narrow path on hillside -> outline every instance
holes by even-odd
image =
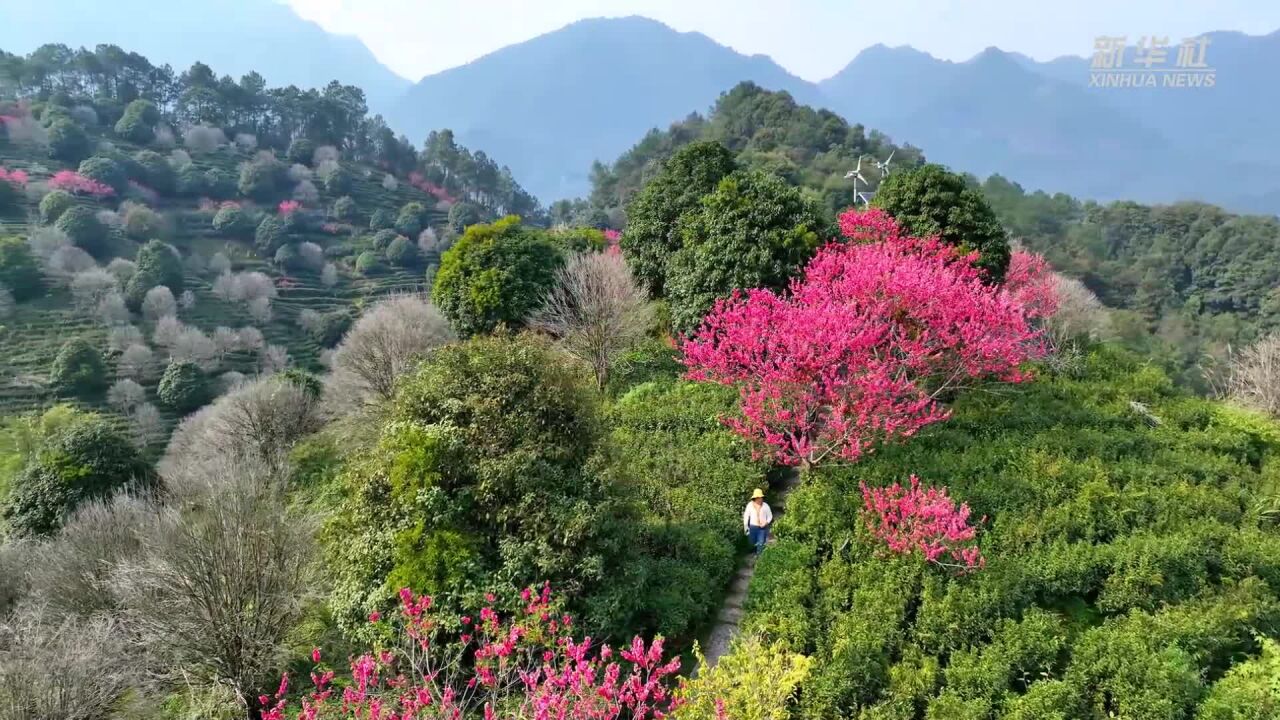
[[[708,667],[714,667],[720,658],[729,651],[732,640],[737,634],[749,586],[754,573],[757,559],[754,553],[749,553],[741,564],[725,598],[714,625],[703,647]],[[774,515],[773,528],[785,512],[786,499],[792,489],[798,485],[800,476],[796,470],[787,471],[780,484],[771,488],[770,496],[767,500]],[[773,544],[777,539],[771,531],[768,543]],[[766,546],[765,553],[770,552]]]

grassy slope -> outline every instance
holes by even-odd
[[[19,305],[16,313],[0,327],[0,416],[48,405],[56,399],[42,384],[57,349],[70,337],[81,335],[106,348],[107,329],[88,313],[75,310],[66,288],[54,288],[46,297]],[[272,320],[261,328],[268,343],[286,346],[296,366],[317,370],[320,347],[296,325],[297,315],[306,308],[322,312],[343,307],[359,307],[370,299],[390,292],[415,290],[422,288],[423,274],[417,270],[393,270],[372,279],[353,274],[350,258],[335,262],[340,270],[340,283],[331,290],[323,286],[315,274],[290,274],[293,286],[279,288],[279,296],[272,304]],[[207,259],[221,250],[234,260],[236,270],[260,270],[277,279],[282,273],[255,255],[251,242],[229,241],[213,233],[210,213],[200,211],[198,200],[169,197],[160,199],[154,207],[169,219],[174,229],[168,240],[186,256],[196,253]],[[432,206],[431,197],[403,182],[393,192],[381,187],[382,171],[348,164],[353,176],[351,193],[361,214],[353,225],[363,233],[372,212],[379,207],[394,210],[413,200]],[[180,320],[210,333],[220,324],[235,328],[253,324],[243,304],[224,303],[212,295],[213,274],[187,272],[187,287],[196,293],[196,307],[178,312]],[[0,143],[0,166],[28,171],[36,182],[68,166],[48,159],[40,147]],[[36,219],[35,202],[28,202],[23,212],[0,216],[0,234],[25,236]],[[227,149],[211,155],[193,155],[193,162],[203,169],[220,167],[235,175],[238,164],[250,156]],[[256,357],[241,352],[230,357],[218,371],[254,372]],[[333,235],[317,232],[300,238],[326,247],[349,240],[346,233]],[[124,240],[117,254],[131,260],[138,244]],[[320,208],[328,208],[336,198],[325,193],[322,182],[315,181],[321,192]],[[99,203],[81,200],[98,209],[116,209],[119,198]],[[117,148],[131,154],[142,148],[113,140]],[[149,338],[151,327],[135,317],[135,322]],[[436,212],[431,224],[443,223],[443,215]],[[88,402],[89,406],[106,407],[100,402]],[[109,358],[109,367],[114,373],[114,358]],[[154,380],[147,389],[154,392]]]

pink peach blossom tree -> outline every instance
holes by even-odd
[[[839,223],[847,242],[832,242],[821,248],[785,294],[756,288],[719,300],[696,333],[682,343],[683,358],[689,377],[738,387],[741,415],[725,420],[732,429],[755,444],[759,453],[786,465],[810,466],[829,461],[856,461],[880,443],[907,438],[949,415],[941,400],[954,390],[983,381],[1019,382],[1027,378],[1019,366],[1041,353],[1040,332],[1030,324],[1027,310],[1012,292],[983,282],[973,258],[934,238],[911,238],[881,209],[844,212]]]

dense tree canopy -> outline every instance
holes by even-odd
[[[1007,233],[979,189],[969,186],[964,176],[951,172],[936,164],[928,164],[918,168],[890,175],[879,186],[871,204],[887,211],[909,232],[920,237],[939,235],[943,241],[967,251],[979,253],[976,263],[994,283],[1002,280],[1008,265],[1010,251]]]
[[[698,208],[702,197],[715,190],[723,178],[733,172],[737,167],[731,152],[718,142],[697,142],[682,148],[666,160],[658,174],[644,186],[627,207],[628,224],[621,240],[621,245],[636,276],[655,298],[663,293],[666,279],[666,267],[671,255],[681,248],[684,242],[677,223],[683,215]]]
[[[543,231],[522,225],[519,217],[509,216],[493,223],[472,225],[458,242],[443,255],[432,290],[433,301],[450,321],[458,333],[465,337],[493,330],[501,324],[511,329],[521,328],[531,312],[542,304],[543,299],[555,281],[554,272],[563,263],[563,254],[558,244]]]

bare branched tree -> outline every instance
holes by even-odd
[[[393,396],[396,379],[410,369],[433,349],[457,339],[447,321],[435,307],[419,295],[398,295],[382,301],[361,316],[344,338],[333,356],[333,370],[326,382],[326,397],[339,413],[388,400]]]
[[[611,369],[619,356],[644,337],[652,315],[646,294],[634,279],[624,259],[619,255],[603,253],[585,253],[573,256],[557,273],[557,285],[548,295],[542,308],[535,312],[530,324],[556,338],[565,350],[591,367],[599,387],[604,387]]]
[[[224,457],[245,457],[260,463],[273,472],[280,472],[285,464],[289,451],[298,440],[320,429],[322,424],[318,398],[305,388],[281,376],[275,376],[240,384],[211,404],[184,419],[174,433],[160,467],[161,473],[167,477],[177,476],[187,468],[215,462]]]
[[[138,383],[132,379],[125,378],[117,381],[108,389],[107,400],[110,405],[124,413],[128,413],[136,406],[145,401],[146,393],[144,388]]]
[[[1264,412],[1275,417],[1280,417],[1280,334],[1271,334],[1231,356],[1228,384],[1228,396],[1234,401],[1244,406]]]
[[[96,720],[109,717],[113,708],[136,680],[135,669],[126,635],[116,620],[106,615],[58,620],[47,616],[40,607],[17,613],[0,627],[0,716],[7,720]]]
[[[137,561],[119,564],[115,577],[126,625],[147,652],[150,667],[176,677],[190,674],[232,688],[249,718],[254,716],[258,692],[279,682],[277,672],[286,656],[285,639],[302,615],[309,585],[308,568],[312,559],[312,522],[289,512],[283,480],[263,465],[243,458],[197,463],[175,476],[165,478],[170,500],[141,538],[143,552]]]
[[[145,379],[156,369],[156,363],[154,354],[145,344],[137,343],[130,345],[123,350],[117,364],[117,372],[120,377],[138,379]]]

